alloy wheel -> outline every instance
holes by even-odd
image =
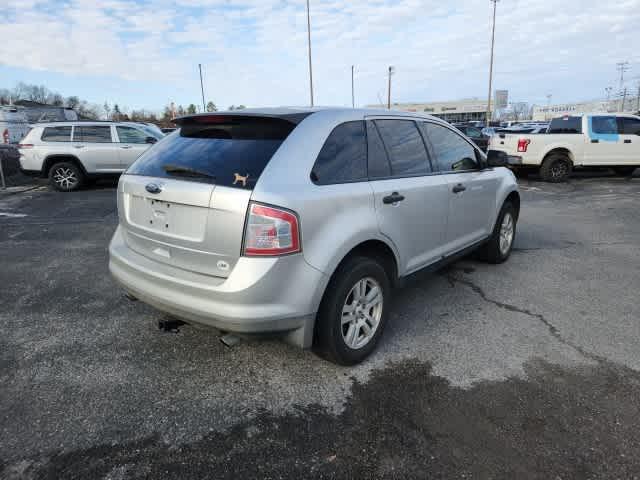
[[[54,170],[53,175],[53,180],[60,188],[65,190],[69,190],[75,187],[78,183],[78,178],[76,174],[72,169],[65,167],[59,167]]]
[[[511,247],[513,241],[514,233],[514,226],[515,226],[512,214],[510,212],[506,212],[503,219],[500,229],[500,234],[499,243],[500,251],[502,255],[506,255]]]
[[[372,277],[367,277],[358,281],[351,289],[347,296],[342,310],[341,323],[341,330],[344,342],[350,349],[360,349],[369,343],[375,335],[381,320],[383,308],[383,290],[379,283]]]

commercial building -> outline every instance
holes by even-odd
[[[436,116],[450,122],[479,121],[485,121],[486,117],[486,100],[476,98],[455,101],[420,103],[393,103],[391,108],[398,110],[424,113]],[[371,105],[372,108],[386,108],[386,105]]]
[[[532,120],[541,121],[549,120],[556,117],[567,115],[589,113],[601,113],[626,112],[637,112],[639,103],[637,97],[628,96],[625,100],[623,107],[621,98],[608,101],[604,100],[589,101],[585,102],[542,106],[533,106]]]

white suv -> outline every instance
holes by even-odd
[[[49,178],[52,187],[60,191],[70,191],[78,189],[88,178],[121,173],[139,157],[142,153],[162,137],[142,125],[131,123],[105,122],[56,122],[50,123],[38,124],[24,137],[19,145],[21,170],[25,173]]]

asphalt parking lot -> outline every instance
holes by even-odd
[[[524,179],[522,209],[515,249],[508,263],[496,266],[466,259],[428,276],[397,293],[388,329],[374,357],[355,368],[341,368],[275,340],[245,342],[231,349],[221,345],[215,332],[185,327],[178,333],[162,333],[156,324],[164,316],[141,303],[127,301],[107,273],[107,245],[117,222],[114,184],[104,184],[76,193],[60,194],[41,187],[0,197],[0,478],[106,478],[451,478],[640,479],[640,172],[633,179],[585,175],[559,186]]]

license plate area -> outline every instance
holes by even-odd
[[[131,225],[162,237],[186,240],[193,242],[202,242],[205,236],[208,208],[165,201],[161,199],[134,195],[129,195],[130,204],[128,210]]]

